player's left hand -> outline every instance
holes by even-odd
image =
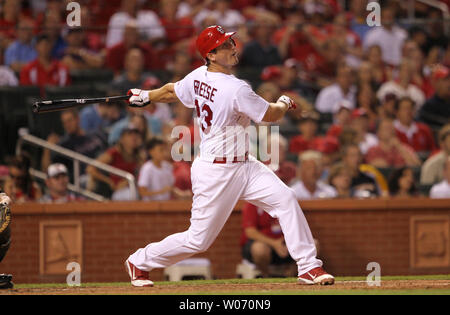
[[[130,97],[128,101],[129,105],[133,107],[143,107],[147,105],[151,102],[149,98],[149,91],[145,90],[137,89],[132,89],[127,92],[128,97],[129,95]]]
[[[288,110],[293,110],[297,108],[297,104],[289,97],[285,95],[283,95],[276,101],[278,102],[282,102],[288,105]]]

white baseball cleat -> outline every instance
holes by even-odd
[[[334,277],[326,272],[323,268],[319,267],[315,267],[317,268],[312,269],[309,271],[298,277],[298,283],[301,284],[312,285],[316,284],[325,285],[330,285],[334,284]]]
[[[131,284],[136,287],[151,287],[155,284],[149,279],[149,272],[145,271],[143,271],[137,268],[131,263],[127,259],[125,262],[125,268],[129,275],[131,280]]]

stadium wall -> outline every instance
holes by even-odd
[[[104,203],[92,202],[57,204],[43,204],[31,203],[12,206],[12,242],[10,250],[0,265],[0,273],[13,273],[15,283],[65,282],[70,271],[66,270],[67,262],[78,261],[82,267],[81,282],[124,282],[129,280],[123,266],[124,260],[135,250],[153,241],[159,241],[170,234],[187,230],[189,223],[191,202],[185,201],[165,202],[110,202]],[[320,256],[329,272],[339,276],[365,276],[372,272],[365,269],[369,262],[378,262],[381,267],[381,275],[450,274],[450,200],[423,199],[399,199],[306,201],[300,202],[307,218],[314,236],[320,243]],[[241,262],[239,241],[241,232],[241,203],[239,203],[219,236],[208,251],[197,256],[211,259],[213,276],[219,279],[234,278],[236,265]],[[163,270],[154,270],[151,274],[154,281],[163,280]]]

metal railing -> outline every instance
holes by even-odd
[[[73,176],[74,182],[73,184],[69,184],[68,189],[90,199],[101,201],[107,199],[102,196],[91,191],[85,189],[81,187],[80,175],[80,162],[91,166],[124,179],[128,182],[128,186],[130,191],[130,197],[135,200],[139,199],[138,191],[137,190],[135,176],[132,174],[106,164],[55,144],[50,143],[45,140],[27,133],[25,132],[21,132],[16,147],[16,154],[20,154],[24,143],[26,143],[49,150],[73,160]],[[31,175],[43,180],[47,179],[47,175],[39,170],[31,169],[30,171]]]

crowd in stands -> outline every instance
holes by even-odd
[[[259,95],[273,103],[282,93],[290,96],[300,105],[280,122],[280,160],[278,165],[269,165],[286,184],[292,187],[299,199],[398,197],[430,196],[434,198],[450,198],[450,54],[449,35],[440,11],[416,2],[415,13],[426,22],[418,25],[404,22],[408,12],[406,1],[381,1],[381,26],[371,27],[367,24],[366,0],[307,0],[281,1],[259,0],[81,0],[81,27],[67,27],[67,0],[0,0],[0,86],[73,86],[71,73],[80,70],[109,70],[115,75],[109,86],[111,95],[125,94],[130,88],[152,89],[179,80],[204,62],[196,52],[195,37],[205,26],[219,24],[229,31],[236,31],[235,38],[241,61],[235,70],[238,77],[248,81]],[[196,112],[178,103],[170,104],[156,103],[140,110],[120,103],[106,104],[99,103],[76,110],[63,111],[60,118],[64,134],[51,133],[46,140],[136,175],[139,196],[144,200],[165,200],[191,197],[190,164],[185,161],[173,161],[171,155],[173,126],[187,126],[196,147],[194,120]],[[9,159],[1,157],[7,169],[3,177],[5,190],[15,202],[27,201],[62,202],[83,199],[68,192],[67,184],[73,179],[73,163],[44,149],[38,167],[48,175],[47,182],[38,184],[30,175],[31,160],[25,153]],[[81,169],[83,186],[114,200],[133,200],[127,181],[115,175],[106,174],[92,165]]]

